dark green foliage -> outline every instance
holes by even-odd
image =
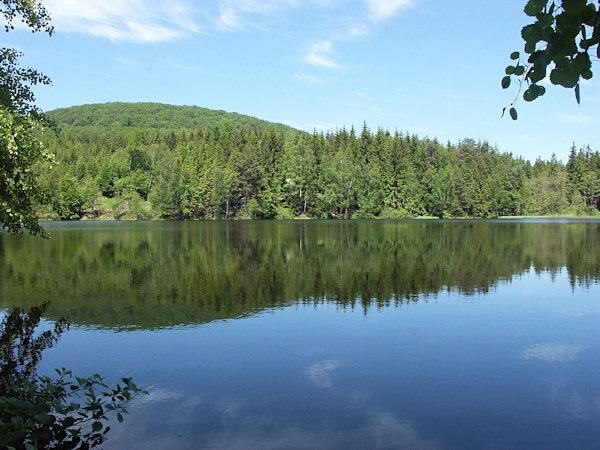
[[[519,52],[514,52],[509,56],[517,65],[508,65],[505,71],[506,75],[502,80],[502,88],[507,89],[511,84],[511,77],[515,76],[519,85],[519,94],[523,91],[523,98],[527,103],[545,95],[545,88],[538,83],[544,79],[549,71],[550,81],[554,84],[573,89],[577,103],[581,102],[580,81],[592,78],[592,59],[600,57],[600,12],[597,0],[528,0],[523,11],[536,20],[522,28],[521,35],[525,43],[523,61]],[[511,103],[510,115],[513,120],[518,119],[514,105],[516,100]]]
[[[18,308],[6,315],[0,327],[0,447],[18,449],[41,448],[86,448],[98,446],[105,440],[110,427],[106,424],[109,414],[116,416],[122,422],[122,414],[127,412],[125,404],[137,395],[143,393],[129,378],[122,378],[123,383],[110,390],[98,374],[85,378],[73,377],[72,373],[64,368],[56,371],[58,377],[37,376],[36,369],[43,351],[53,346],[68,327],[63,319],[57,320],[53,329],[35,333],[48,302],[40,307],[34,307],[27,313]]]
[[[33,118],[11,113],[5,106],[0,106],[0,221],[2,227],[12,232],[19,232],[24,229],[34,234],[41,232],[36,215],[36,206],[41,203],[48,203],[47,193],[40,188],[34,167],[35,163],[52,162],[52,157],[42,146],[35,132],[36,122]]]
[[[252,117],[240,114],[208,109],[195,106],[179,106],[156,103],[116,103],[95,104],[76,106],[54,110],[47,113],[48,117],[60,126],[108,128],[115,129],[135,129],[174,130],[204,128],[213,127],[224,120],[228,120],[244,128],[256,128],[262,130],[267,130],[272,127],[280,133],[295,133],[295,130],[285,125],[275,124]],[[174,134],[171,139],[176,139]]]
[[[41,203],[46,203],[47,199],[37,182],[33,167],[35,163],[43,161],[52,161],[51,155],[45,151],[37,135],[42,125],[47,123],[44,116],[34,103],[35,98],[31,87],[40,84],[49,84],[50,80],[35,69],[21,67],[18,59],[23,55],[16,50],[2,47],[0,51],[0,223],[3,228],[15,233],[26,230],[34,234],[42,232],[37,222],[36,206]],[[14,28],[13,21],[19,19],[29,27],[32,32],[42,31],[51,35],[53,30],[49,23],[49,16],[41,3],[22,0],[3,0],[0,6],[6,33]]]
[[[574,145],[571,151],[567,168],[568,176],[571,182],[569,188],[571,197],[571,202],[576,209],[582,202],[587,212],[594,212],[600,209],[600,153],[591,151],[589,147],[576,151]]]
[[[84,216],[111,216],[117,218],[148,218],[156,217],[186,219],[231,218],[291,218],[295,217],[340,218],[404,217],[425,215],[440,217],[489,217],[531,214],[592,214],[598,210],[597,191],[597,157],[589,148],[584,162],[575,162],[571,171],[556,160],[532,170],[531,163],[499,152],[487,143],[467,139],[455,145],[398,133],[392,134],[380,129],[374,134],[364,125],[360,135],[345,129],[329,134],[283,133],[274,129],[247,128],[232,121],[221,121],[213,127],[174,131],[170,129],[136,129],[124,127],[67,126],[58,137],[46,138],[46,147],[55,153],[59,164],[50,171],[40,165],[40,181],[53,195],[55,218],[74,219]]]

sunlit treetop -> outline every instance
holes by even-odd
[[[513,120],[517,120],[517,112],[514,106],[521,94],[525,102],[530,102],[544,95],[547,89],[539,83],[548,77],[552,84],[574,89],[576,101],[580,104],[580,80],[589,80],[593,77],[592,64],[600,58],[600,11],[598,0],[528,0],[523,12],[535,20],[521,29],[521,35],[525,43],[523,53],[516,51],[509,56],[514,63],[505,68],[506,74],[502,80],[502,88],[508,89],[514,76],[519,85],[518,93],[510,105],[509,114]]]

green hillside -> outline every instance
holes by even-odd
[[[588,148],[572,148],[567,165],[557,160],[530,162],[499,151],[487,143],[465,139],[457,143],[444,145],[437,141],[399,132],[391,133],[382,129],[372,132],[365,124],[360,132],[343,129],[327,133],[304,133],[289,127],[245,116],[195,107],[165,105],[153,103],[111,103],[80,106],[54,111],[49,114],[62,130],[60,134],[45,133],[42,139],[47,150],[55,156],[55,164],[41,164],[35,168],[40,185],[50,198],[44,208],[39,208],[40,217],[67,219],[96,218],[134,219],[173,218],[183,219],[362,218],[397,218],[421,216],[452,217],[482,217],[573,214],[584,215],[600,214],[600,152]]]
[[[114,128],[130,128],[171,130],[209,128],[224,120],[228,120],[237,127],[246,128],[257,128],[261,130],[266,130],[272,127],[277,131],[287,133],[298,131],[283,124],[274,123],[241,114],[203,108],[195,106],[181,106],[156,103],[134,103],[115,102],[100,104],[90,104],[52,110],[46,114],[60,126]]]

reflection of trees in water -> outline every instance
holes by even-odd
[[[343,307],[382,307],[416,301],[444,290],[454,290],[466,295],[487,291],[497,283],[530,270],[555,274],[566,266],[572,285],[587,285],[600,279],[600,224],[593,223],[403,222],[236,222],[232,223],[165,223],[129,225],[126,229],[96,227],[92,230],[55,231],[50,240],[42,241],[23,236],[1,236],[0,269],[3,306],[35,304],[52,299],[52,315],[67,315],[74,323],[125,326],[152,327],[203,322],[247,314],[262,309],[298,301],[311,303],[334,302]]]

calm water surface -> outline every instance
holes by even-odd
[[[151,394],[133,402],[123,424],[112,423],[107,448],[599,448],[600,433],[600,221],[310,222],[80,223],[46,224],[52,239],[0,235],[0,308],[35,305],[49,299],[48,322],[65,315],[75,324],[45,356],[39,369],[46,374],[63,365],[81,376],[99,372],[111,380],[130,375]]]

